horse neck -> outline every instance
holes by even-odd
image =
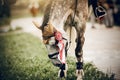
[[[75,0],[51,0],[47,6],[44,14],[44,17],[42,26],[44,26],[48,24],[46,23],[51,23],[54,27],[59,29],[63,29],[64,23],[65,22],[67,17],[70,13],[70,11],[74,13]],[[78,6],[80,13],[82,13],[84,16],[84,13],[87,13],[84,8],[88,7],[85,5],[87,2],[87,0],[78,0]]]
[[[69,10],[72,5],[73,3],[74,5],[74,0],[51,0],[47,6],[44,14],[44,17],[42,26],[48,25],[47,24],[47,23],[51,23],[54,27],[58,28],[62,28],[64,24],[63,24],[66,18],[64,17],[67,15],[65,15],[68,10]]]

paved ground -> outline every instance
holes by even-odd
[[[120,79],[120,28],[106,29],[100,28],[102,29],[91,29],[87,30],[85,35],[86,39],[86,41],[84,47],[84,57],[85,61],[92,61],[99,69],[104,71],[105,72],[109,73],[113,72],[117,74],[116,77]],[[100,25],[99,27],[101,27]]]
[[[85,42],[83,50],[84,50],[84,61],[87,62],[93,62],[93,64],[94,64],[101,70],[108,73],[113,73],[111,72],[115,73],[117,78],[120,79],[120,28],[116,27],[108,29],[103,26],[104,25],[100,25],[96,24],[96,29],[91,29],[91,24],[89,23],[87,23],[87,26],[85,36],[86,41]],[[17,26],[21,26],[25,32],[29,32],[41,38],[41,32],[32,24],[32,20],[36,20],[40,22],[41,20],[41,18],[24,18],[26,19],[20,18],[22,19],[17,19],[12,21],[11,24],[11,25],[14,29]],[[72,54],[70,55],[74,56],[74,54]]]

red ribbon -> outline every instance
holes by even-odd
[[[65,63],[65,54],[64,45],[63,38],[61,33],[57,31],[56,33],[55,31],[55,38],[58,42],[57,46],[59,47],[59,57],[61,62],[64,63]]]

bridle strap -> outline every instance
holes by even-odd
[[[43,36],[43,39],[46,40],[47,40],[54,36],[54,33],[53,35],[47,36]]]

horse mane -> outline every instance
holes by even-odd
[[[70,0],[49,0],[44,12],[43,20],[41,28],[42,27],[44,30],[44,26],[45,26],[49,23],[51,23],[54,27],[59,26],[57,27],[61,27],[60,24],[62,23],[64,22],[62,22],[64,18],[67,11],[73,6],[74,2],[74,0],[68,1]]]
[[[42,26],[40,27],[42,27],[46,26],[49,20],[50,16],[52,3],[50,3],[54,1],[50,0],[49,0],[47,4],[46,3],[47,7],[46,5],[43,18]]]

